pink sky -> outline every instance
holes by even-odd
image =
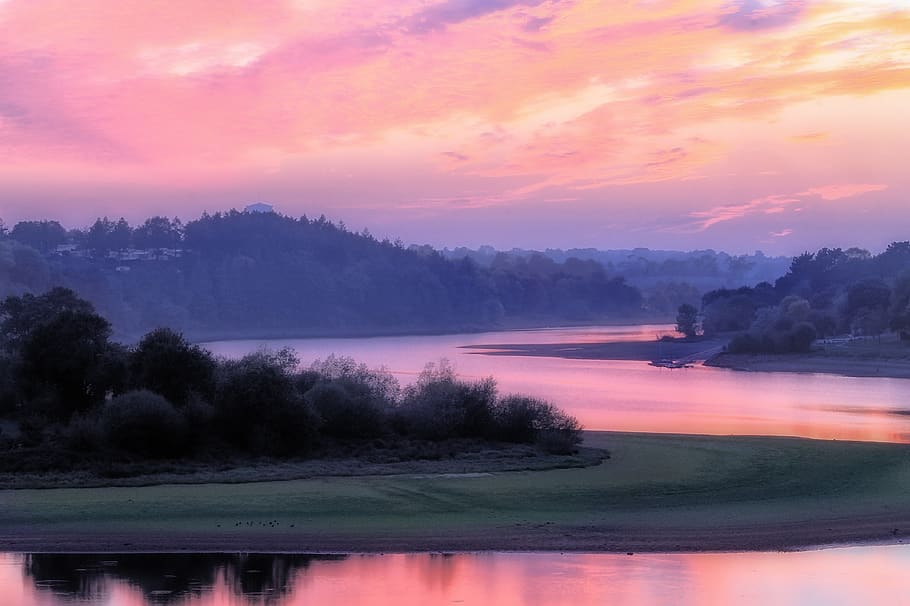
[[[882,248],[891,240],[910,238],[910,7],[907,0],[627,0],[184,0],[164,3],[150,0],[0,0],[0,215],[8,225],[23,219],[56,218],[69,226],[82,226],[102,214],[136,221],[153,214],[194,216],[263,200],[289,215],[322,215],[377,234],[433,245],[558,246],[705,248],[791,254],[825,245]]]

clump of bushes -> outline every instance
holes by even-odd
[[[777,306],[759,309],[748,331],[734,336],[728,345],[727,350],[732,353],[791,353],[808,352],[818,335],[815,324],[810,321],[812,311],[807,300],[795,296],[788,296]]]
[[[158,459],[194,456],[217,457],[238,455],[301,456],[317,450],[361,452],[375,443],[424,454],[447,452],[484,441],[535,444],[550,452],[572,452],[580,441],[580,424],[548,402],[524,396],[500,396],[493,378],[471,382],[460,379],[446,361],[428,365],[414,384],[403,389],[386,369],[372,369],[347,357],[330,356],[301,371],[296,353],[289,349],[257,351],[237,360],[218,359],[173,330],[162,328],[150,332],[131,349],[108,341],[110,326],[91,306],[64,288],[38,297],[8,298],[0,308],[0,414],[18,421],[17,444],[22,447],[77,452],[116,460],[117,453],[136,458]]]
[[[179,413],[175,407],[162,396],[146,390],[138,390],[123,393],[105,404],[101,414],[101,430],[107,445],[138,455],[155,458],[174,457],[183,454],[187,445],[187,426],[185,418]]]

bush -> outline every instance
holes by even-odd
[[[65,442],[68,448],[82,452],[92,452],[97,450],[105,443],[105,437],[99,417],[94,414],[78,414],[73,416],[65,432]]]
[[[185,418],[163,397],[150,391],[140,390],[128,392],[116,397],[106,404],[102,412],[101,426],[106,443],[116,448],[139,455],[151,457],[163,457],[176,456],[185,452],[187,433]]]
[[[363,384],[359,384],[352,381],[339,380],[328,382],[322,381],[313,386],[304,396],[321,420],[321,430],[323,434],[340,439],[380,437],[386,433],[387,423],[387,403],[376,400]]]
[[[507,442],[524,443],[536,443],[550,452],[572,452],[581,441],[581,427],[575,418],[568,415],[550,403],[536,398],[526,396],[510,395],[500,400],[497,404],[495,412],[495,426],[496,438]]]
[[[301,454],[309,450],[315,439],[318,420],[297,390],[293,374],[297,361],[289,351],[281,350],[277,352],[261,351],[248,355],[238,361],[231,361],[221,364],[215,402],[215,421],[221,436],[234,447],[249,451],[279,455]]]
[[[451,367],[445,361],[437,365],[429,364],[421,374],[416,384],[407,388],[398,415],[398,425],[407,432],[424,439],[471,438],[489,437],[493,422],[493,410],[496,399],[496,384],[491,378],[474,383],[465,382],[457,379]]]

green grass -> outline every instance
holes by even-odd
[[[903,445],[820,441],[762,437],[715,437],[588,433],[587,445],[609,448],[613,457],[600,466],[577,469],[500,473],[467,477],[399,476],[346,477],[241,484],[171,485],[140,487],[0,491],[0,533],[65,533],[150,535],[192,533],[230,536],[263,534],[350,537],[354,545],[358,538],[416,535],[457,536],[465,532],[494,534],[498,529],[547,524],[574,529],[592,526],[617,528],[656,527],[714,528],[753,523],[793,523],[820,517],[844,518],[892,511],[910,511],[910,448]]]

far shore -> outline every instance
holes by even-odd
[[[306,329],[297,331],[256,329],[244,330],[197,330],[189,329],[185,331],[186,337],[196,343],[207,343],[240,340],[285,340],[308,339],[355,339],[397,337],[468,335],[517,331],[528,331],[548,329],[595,327],[604,326],[633,326],[655,324],[672,324],[673,320],[662,316],[656,317],[628,317],[602,318],[585,321],[574,321],[547,319],[530,319],[483,325],[460,325],[443,328],[427,328],[415,329],[410,326],[375,328]],[[134,341],[142,337],[138,334],[121,335],[124,340]]]
[[[22,552],[173,552],[234,551],[310,553],[488,551],[673,552],[783,550],[872,542],[902,543],[910,538],[910,445],[776,438],[587,432],[585,445],[610,450],[611,458],[593,467],[533,471],[312,478],[302,480],[232,484],[166,485],[135,488],[81,488],[0,491],[0,550]]]
[[[652,361],[663,358],[675,360],[684,359],[691,363],[703,363],[707,366],[742,371],[810,373],[830,374],[853,377],[910,378],[910,346],[892,339],[880,342],[872,340],[834,346],[817,345],[812,352],[787,354],[731,354],[720,351],[727,342],[726,338],[654,341],[637,341],[593,343],[524,344],[520,343],[488,344],[465,346],[466,350],[479,355],[550,357],[573,359]]]
[[[704,365],[736,370],[758,372],[789,372],[796,373],[829,374],[851,377],[878,377],[910,379],[910,360],[897,358],[854,358],[827,355],[823,352],[812,352],[803,354],[736,354],[722,353],[706,361]]]

